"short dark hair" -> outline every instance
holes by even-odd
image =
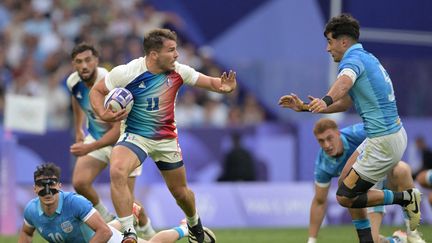
[[[55,176],[59,181],[60,179],[61,169],[56,165],[53,163],[49,162],[36,167],[36,171],[34,173],[34,180],[36,183],[36,178],[38,178],[42,176],[50,177]]]
[[[331,18],[328,23],[327,22],[324,33],[325,38],[330,33],[332,34],[332,38],[336,39],[341,36],[346,36],[350,37],[356,41],[358,41],[358,40],[360,36],[360,25],[358,20],[357,20],[349,14],[341,14],[341,15]]]
[[[338,126],[336,122],[334,120],[327,118],[322,118],[316,122],[313,131],[314,135],[316,136],[323,133],[324,132],[329,129],[338,130]]]
[[[98,52],[94,46],[90,44],[86,43],[83,42],[75,46],[72,50],[71,55],[71,59],[73,60],[78,54],[88,50],[90,50],[95,57],[98,57]]]
[[[174,31],[167,29],[154,29],[146,34],[144,37],[143,44],[145,55],[147,55],[152,51],[160,51],[163,46],[164,41],[168,39],[177,42],[177,35]]]

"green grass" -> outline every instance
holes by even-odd
[[[307,242],[307,229],[303,228],[298,229],[294,228],[266,229],[259,228],[261,229],[214,229],[217,239],[219,243],[296,243]],[[348,226],[337,226],[325,227],[321,229],[318,239],[318,243],[337,243],[358,242],[356,234],[352,226],[346,225]],[[432,242],[432,231],[429,225],[425,225],[420,228],[426,242]],[[383,226],[381,232],[382,234],[389,235],[399,228],[397,227]],[[0,243],[17,242],[18,237],[4,237],[0,236]],[[35,243],[40,243],[45,242],[37,235],[33,241]],[[178,243],[186,243],[187,239],[183,239]]]

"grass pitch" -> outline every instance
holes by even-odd
[[[296,243],[307,242],[308,229],[304,228],[284,228],[276,229],[272,228],[266,229],[261,228],[259,229],[214,229],[218,243]],[[350,225],[346,225],[342,226],[331,226],[322,228],[319,235],[318,240],[319,243],[343,243],[358,242],[354,228]],[[426,242],[432,242],[432,229],[430,225],[422,225],[419,230],[422,232]],[[383,226],[381,232],[382,234],[387,236],[392,234],[392,233],[401,227]],[[8,237],[0,236],[0,243],[18,242],[18,236]],[[35,243],[41,243],[46,242],[38,234],[33,241]],[[183,239],[178,243],[187,243],[187,239]]]

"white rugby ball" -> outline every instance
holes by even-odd
[[[122,109],[127,109],[125,110],[129,113],[132,108],[134,102],[132,93],[127,89],[125,88],[114,88],[106,95],[104,103],[105,108],[109,108],[114,112],[116,112]]]

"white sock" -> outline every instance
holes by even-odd
[[[100,214],[104,220],[105,222],[109,222],[109,221],[113,220],[114,216],[114,215],[110,213],[106,207],[102,202],[103,201],[98,201],[100,202],[96,205],[94,205],[94,207]]]
[[[179,226],[178,226],[172,229],[178,232],[176,233],[180,234],[179,235],[178,241],[179,240],[184,237],[187,237],[188,235],[188,229],[186,225],[181,225]]]
[[[307,243],[316,243],[316,238],[312,237],[309,237]]]
[[[412,201],[412,193],[407,192],[409,191],[404,191],[403,194],[403,199],[405,200]]]
[[[194,216],[190,217],[186,216],[188,217],[186,217],[188,225],[192,227],[198,224],[198,221],[199,217],[197,213]]]
[[[136,234],[136,231],[133,225],[133,215],[130,215],[125,217],[119,218],[118,219],[121,224],[121,232],[132,232]]]
[[[151,223],[151,222],[150,218],[147,218],[147,223],[145,225],[141,226],[136,226],[137,231],[139,231],[145,234],[154,234],[155,232],[155,231],[152,226]]]

